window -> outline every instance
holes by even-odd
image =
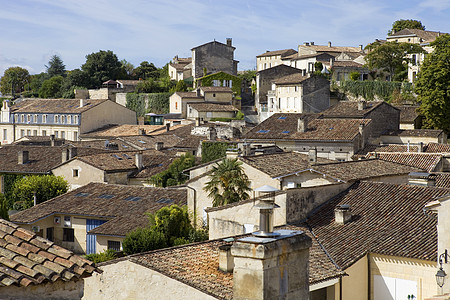
[[[78,140],[78,134],[79,133],[75,132],[73,134],[73,140],[76,141]]]
[[[58,131],[54,131],[55,138],[58,138]]]
[[[116,251],[120,251],[121,249],[120,241],[112,241],[108,240],[107,243],[107,249],[110,250],[110,249]]]
[[[27,136],[31,136],[31,130],[28,129],[27,132]]]
[[[21,123],[22,123],[26,122],[24,121],[24,117],[23,113],[20,117],[21,121]]]
[[[20,130],[20,136],[23,137],[25,136],[25,130],[21,129],[23,130]]]
[[[74,124],[78,124],[78,116],[74,116],[73,118],[74,122]]]
[[[177,111],[178,107],[178,102],[175,102],[175,108]]]
[[[72,171],[73,177],[79,177],[79,170],[77,169],[73,169]]]
[[[15,123],[18,123],[19,121],[19,116],[18,115],[14,115]]]
[[[66,123],[66,116],[64,115],[62,116],[61,117],[61,123],[64,124]]]
[[[61,138],[64,139],[65,139],[65,131],[61,131]]]
[[[42,122],[45,123],[47,123],[47,115],[43,115],[42,118],[43,118]]]
[[[34,116],[34,123],[37,123],[38,121],[38,116],[36,113]]]
[[[7,140],[7,129],[3,129],[3,140]]]
[[[67,124],[71,124],[71,115],[68,115],[67,118]]]
[[[38,135],[38,131],[37,130],[33,130],[33,136],[37,136]]]
[[[212,82],[212,86],[218,87],[219,85],[220,87],[220,81],[218,80],[213,80]]]
[[[213,97],[216,97],[216,95],[217,94],[213,93]]]
[[[70,242],[74,242],[74,229],[70,228],[63,228],[63,241]]]
[[[46,238],[51,241],[54,241],[54,228],[52,227],[48,228],[46,230]]]
[[[46,130],[42,130],[42,136],[46,136],[47,135]]]
[[[59,123],[59,117],[60,116],[56,115],[54,117],[54,123]]]
[[[32,120],[32,116],[31,115],[27,115],[27,122],[31,122]]]

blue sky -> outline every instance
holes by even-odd
[[[239,60],[239,70],[255,68],[255,56],[269,50],[294,48],[306,41],[324,45],[330,40],[333,45],[346,46],[365,45],[377,38],[384,38],[396,19],[418,19],[430,30],[450,32],[450,0],[399,1],[395,0],[324,0],[318,1],[286,0],[281,1],[265,0],[213,0],[183,0],[179,1],[165,0],[131,0],[125,1],[107,0],[0,0],[0,77],[9,66],[23,66],[33,74],[43,72],[50,57],[55,54],[60,56],[69,70],[80,67],[85,61],[85,55],[102,50],[112,50],[120,59],[125,59],[137,67],[141,61],[147,60],[160,67],[171,60],[174,56],[189,57],[191,48],[211,41],[215,39],[225,43],[226,38],[231,37],[236,48],[235,59]]]

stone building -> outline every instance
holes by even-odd
[[[286,57],[291,56],[297,53],[298,52],[293,49],[283,49],[285,50],[267,51],[264,53],[257,56],[256,57],[256,71],[260,71],[265,70],[269,68],[275,67],[279,65],[283,64],[282,58],[283,59]]]
[[[237,75],[237,67],[238,61],[234,59],[234,52],[236,48],[232,46],[232,39],[227,37],[226,44],[221,43],[215,40],[211,42],[192,48],[192,76],[196,79],[205,76],[205,75],[222,71],[232,75]],[[206,68],[206,74],[203,73]]]

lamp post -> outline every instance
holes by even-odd
[[[279,233],[273,231],[273,209],[280,207],[275,203],[275,193],[279,191],[279,190],[275,188],[268,185],[265,185],[261,187],[253,190],[260,193],[266,194],[267,196],[260,199],[259,203],[253,206],[260,210],[260,218],[259,231],[253,233],[254,236],[259,237],[267,238],[268,237],[274,237],[280,235]]]
[[[445,278],[447,275],[443,269],[442,265],[444,264],[442,263],[448,263],[448,257],[449,257],[447,249],[446,249],[444,253],[443,253],[439,256],[438,261],[440,265],[440,267],[435,276],[436,276],[436,281],[439,287],[442,288],[445,282]]]

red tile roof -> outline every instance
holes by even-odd
[[[430,153],[445,153],[450,152],[450,146],[449,144],[433,143],[429,143],[426,148],[425,152]]]
[[[366,155],[366,158],[373,158],[375,157],[384,160],[398,163],[418,168],[425,170],[429,172],[433,172],[440,163],[442,159],[442,154],[422,153],[400,152],[376,152],[371,152]]]
[[[84,105],[80,108],[80,99],[45,99],[29,98],[11,106],[11,112],[16,113],[71,113],[80,113],[88,110],[106,101],[111,101],[106,99],[101,100],[91,99],[84,100]]]
[[[284,50],[266,51],[265,53],[255,56],[258,57],[275,56],[279,55],[282,57],[284,57],[288,55],[296,54],[297,52],[296,50],[292,49],[284,49]]]

